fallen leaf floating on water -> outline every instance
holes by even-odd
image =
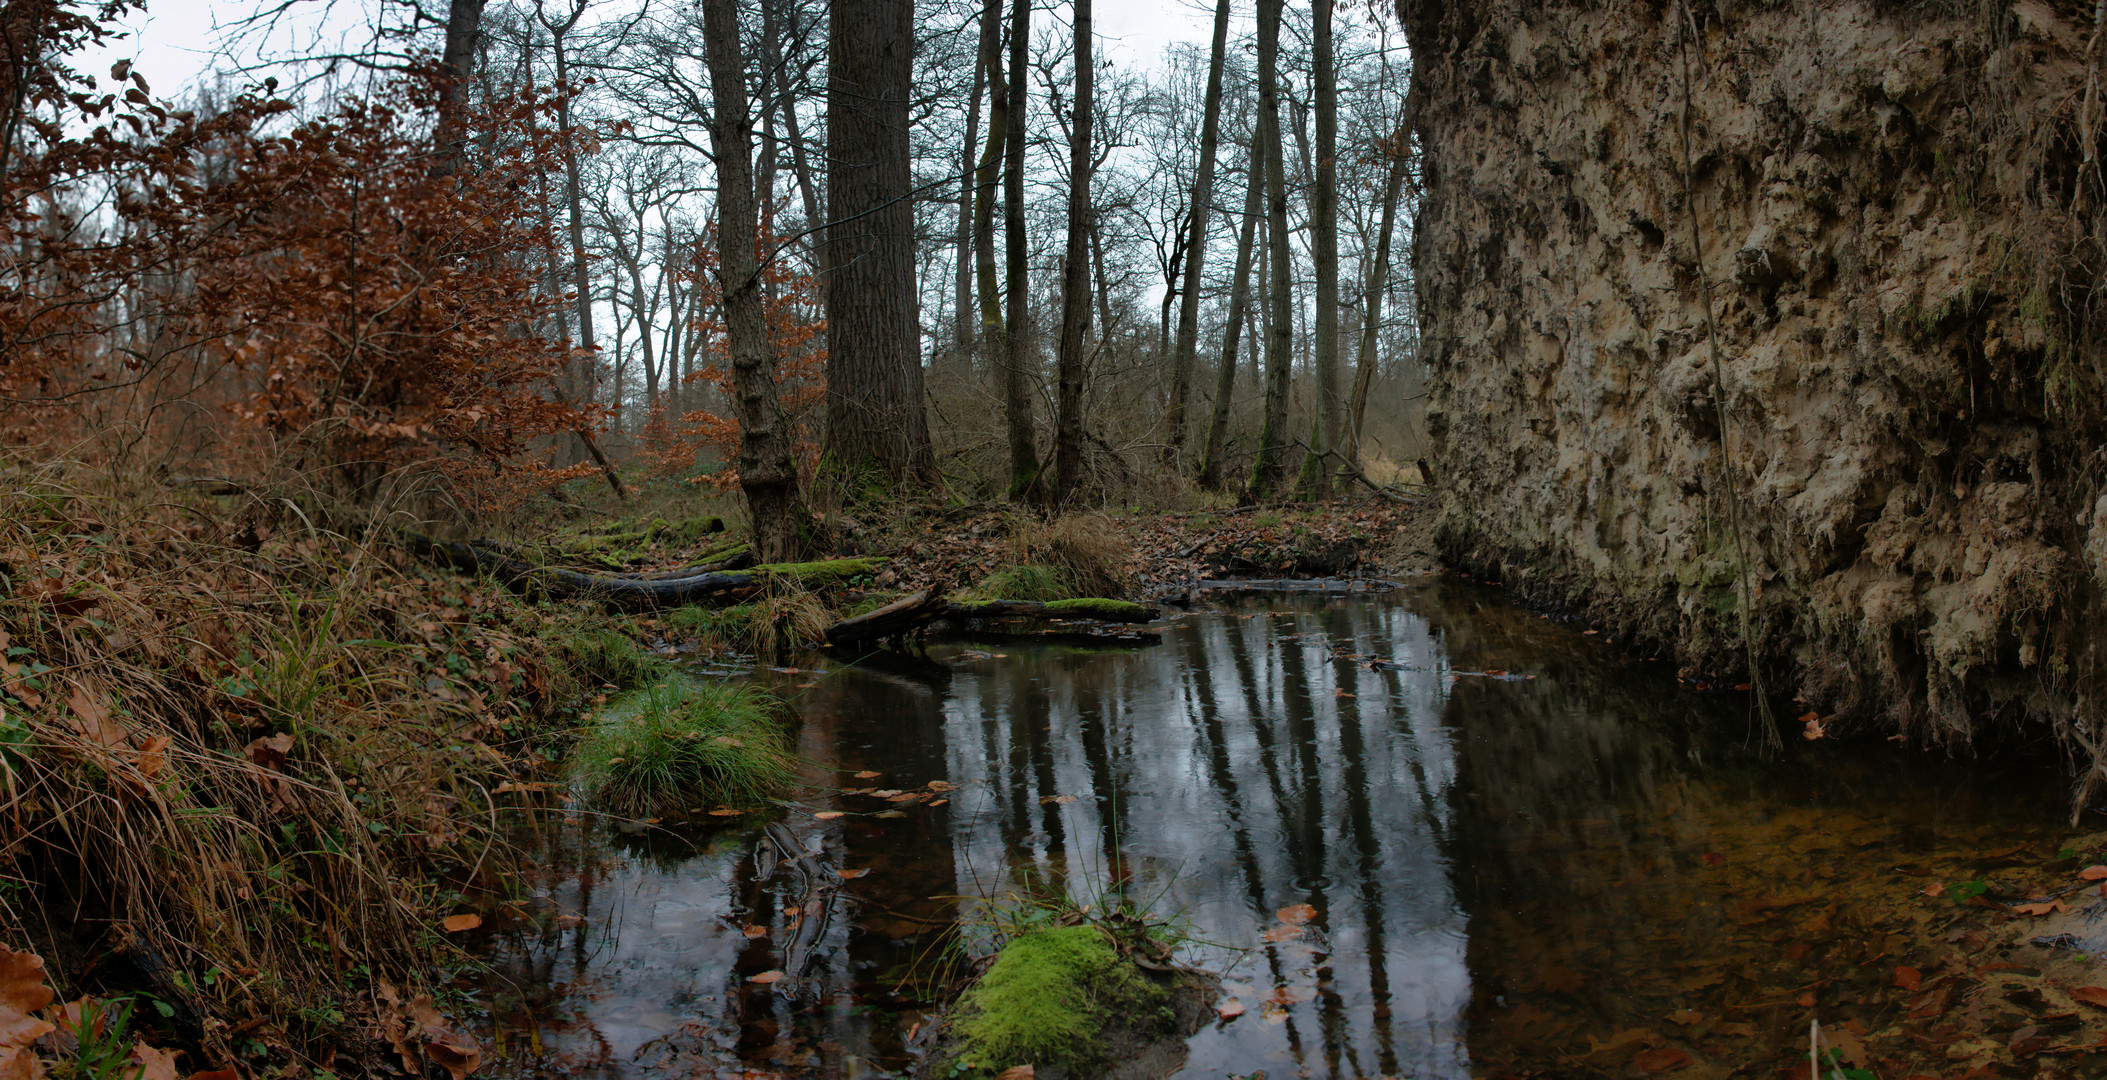
[[[882,776],[882,772],[870,770],[864,770],[853,774],[856,779],[874,779]]]
[[[949,781],[941,780],[930,781],[926,786],[929,790],[935,792],[949,792],[957,789],[958,785]]]
[[[1066,805],[1077,801],[1077,796],[1070,794],[1041,797],[1039,801],[1041,805],[1056,804]]]
[[[1268,997],[1269,1003],[1282,1006],[1313,1000],[1317,995],[1317,991],[1313,986],[1277,986]]]
[[[903,811],[895,810],[888,810],[877,813],[874,817],[884,819],[895,819],[904,818],[907,816]]]
[[[1679,1070],[1688,1065],[1691,1060],[1686,1053],[1673,1047],[1661,1047],[1639,1053],[1628,1062],[1628,1075],[1647,1075],[1664,1073]]]
[[[1265,931],[1261,936],[1262,941],[1271,944],[1293,939],[1300,936],[1304,930],[1300,926],[1288,924],[1282,924]]]
[[[785,972],[778,970],[769,970],[748,977],[747,981],[754,984],[771,985],[785,978]]]
[[[2070,992],[2070,996],[2079,1001],[2096,1006],[2107,1007],[2107,987],[2091,986],[2074,987]]]
[[[1035,1070],[1032,1063],[1010,1067],[997,1075],[996,1080],[1034,1080]]]
[[[1278,920],[1285,924],[1298,925],[1308,923],[1316,917],[1318,911],[1311,905],[1306,903],[1285,907],[1276,912]]]
[[[2077,877],[2084,881],[2098,881],[2107,878],[2107,865],[2092,865],[2078,872]]]
[[[839,871],[839,876],[845,879],[855,879],[868,875],[871,871],[869,867],[864,868],[844,869]]]
[[[845,816],[845,813],[840,811],[820,811],[813,814],[814,818],[821,820],[831,820],[840,818]]]
[[[1216,1010],[1218,1015],[1225,1020],[1235,1018],[1244,1014],[1246,1008],[1238,998],[1231,998],[1217,1006]]]
[[[482,923],[481,915],[473,913],[463,913],[447,917],[442,924],[445,930],[449,932],[461,932],[479,927]]]
[[[709,816],[721,817],[738,816],[744,814],[745,811],[727,807],[720,807],[708,811]]]
[[[748,939],[756,939],[767,937],[769,932],[766,926],[757,925],[747,925],[742,928],[742,935]]]
[[[1908,991],[1917,991],[1921,985],[1922,976],[1920,971],[1914,967],[1904,966],[1898,966],[1893,973],[1893,985]]]

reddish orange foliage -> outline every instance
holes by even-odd
[[[542,288],[539,262],[552,247],[544,217],[521,213],[522,195],[562,164],[551,98],[498,101],[470,118],[469,161],[436,169],[428,122],[438,85],[429,73],[406,75],[378,91],[287,127],[291,106],[257,87],[208,117],[164,108],[125,64],[111,71],[120,93],[97,93],[97,78],[65,68],[63,54],[102,36],[99,19],[41,0],[7,7],[0,23],[34,14],[44,59],[22,67],[23,108],[4,118],[21,129],[0,168],[0,409],[8,442],[54,441],[121,427],[148,435],[164,461],[185,450],[220,473],[241,471],[243,451],[296,467],[328,467],[356,488],[400,465],[439,466],[484,500],[567,477],[523,458],[531,439],[598,421],[548,399],[544,387],[563,362],[562,347],[534,332],[559,298]],[[13,77],[0,73],[0,113]]]
[[[776,379],[785,415],[793,431],[794,451],[802,478],[809,480],[818,461],[816,406],[825,399],[824,329],[817,280],[775,253],[780,242],[765,225],[756,247],[761,261],[768,323],[776,355]],[[663,406],[652,414],[642,432],[641,454],[661,476],[686,472],[705,454],[713,454],[722,467],[693,480],[720,493],[736,486],[740,431],[737,420],[706,408],[683,413],[676,422],[668,417]],[[702,315],[692,324],[703,333],[711,362],[688,377],[714,387],[718,401],[731,401],[732,381],[719,290],[715,233],[713,228],[696,241],[693,257],[684,275],[699,286]]]

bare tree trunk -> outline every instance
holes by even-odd
[[[1028,334],[1029,302],[1029,273],[1025,219],[1024,178],[1028,95],[1024,77],[1029,68],[1029,17],[1032,0],[1014,0],[1010,40],[1010,110],[1005,152],[1005,229],[1007,306],[1007,354],[1005,358],[1005,417],[1011,459],[1010,500],[1018,501],[1034,499],[1042,483],[1040,463],[1036,453]]]
[[[536,18],[551,34],[551,45],[556,82],[559,136],[565,171],[565,200],[571,261],[571,286],[575,293],[578,320],[577,355],[566,356],[564,367],[570,400],[581,407],[592,404],[595,398],[597,351],[592,313],[589,268],[584,243],[580,162],[572,132],[570,100],[576,89],[569,84],[566,39],[586,10],[586,0],[574,0],[569,17],[560,22],[549,20],[539,0],[536,5]],[[590,440],[581,434],[581,444]]]
[[[1053,480],[1049,502],[1058,505],[1072,497],[1080,474],[1083,424],[1082,407],[1085,356],[1088,343],[1091,299],[1090,248],[1094,217],[1090,194],[1093,161],[1091,151],[1094,69],[1091,33],[1091,0],[1073,0],[1075,99],[1070,145],[1070,179],[1061,330],[1057,356],[1057,411],[1053,449]]]
[[[780,54],[779,37],[763,37],[764,62],[774,74],[776,103],[781,107],[785,137],[791,149],[792,167],[806,216],[806,229],[820,228],[824,219],[796,114],[796,99],[789,73],[790,61]],[[803,35],[796,25],[797,11],[793,5],[789,13],[792,25],[781,30],[791,41],[803,41]],[[782,0],[762,0],[764,7],[773,12]]]
[[[1001,52],[1002,0],[986,0],[980,42],[982,67],[987,76],[989,91],[989,126],[986,144],[977,166],[973,209],[974,255],[979,296],[978,317],[985,336],[986,355],[1000,365],[1008,360],[1008,334],[1003,324],[993,245],[993,209],[1010,122],[1010,101]]]
[[[914,25],[912,0],[836,0],[831,4],[828,103],[828,221],[823,256],[827,329],[825,461],[860,489],[872,474],[894,485],[934,480],[934,463],[927,426],[917,320],[909,130]]]
[[[1263,501],[1278,490],[1284,475],[1293,326],[1284,151],[1277,79],[1278,49],[1283,0],[1258,0],[1258,70],[1259,92],[1258,143],[1265,160],[1269,277],[1267,302],[1272,323],[1267,332],[1264,405],[1259,442],[1248,489],[1251,498]]]
[[[955,255],[954,276],[954,358],[964,366],[973,355],[976,313],[973,302],[974,265],[973,254],[976,191],[979,185],[976,163],[983,88],[991,83],[989,57],[999,25],[999,16],[991,21],[984,14],[967,119],[967,126],[961,154],[961,176],[957,222],[954,237]],[[999,0],[987,0],[986,9],[995,11]]]
[[[717,209],[720,282],[740,432],[739,479],[748,502],[756,558],[768,563],[796,561],[802,553],[806,519],[790,445],[790,432],[780,406],[775,379],[775,358],[762,295],[756,206],[751,157],[751,128],[738,23],[738,0],[702,0],[714,112],[711,135],[718,181]]]
[[[1254,141],[1249,160],[1246,198],[1219,361],[1215,393],[1197,481],[1204,488],[1215,490],[1221,486],[1222,459],[1235,380],[1240,334],[1247,315],[1247,302],[1257,228],[1263,212],[1264,171],[1262,158]]]
[[[468,90],[474,79],[474,67],[479,48],[485,0],[450,0],[444,45],[441,58],[446,80],[442,87],[435,141],[439,149],[435,173],[449,175],[459,169],[464,152],[466,136],[466,113]]]
[[[1336,162],[1337,94],[1333,55],[1333,0],[1313,0],[1313,55],[1316,141],[1313,188],[1309,197],[1316,290],[1313,332],[1317,390],[1313,411],[1312,436],[1297,487],[1306,498],[1329,498],[1331,489],[1327,455],[1337,444],[1339,436],[1339,282],[1337,244],[1337,195]]]
[[[1357,353],[1356,370],[1342,446],[1346,459],[1340,471],[1350,467],[1358,471],[1361,465],[1364,413],[1377,362],[1377,347],[1397,208],[1408,161],[1404,146],[1391,147],[1393,154],[1382,195],[1381,218],[1375,255],[1364,282],[1364,320]]]
[[[1186,419],[1198,341],[1199,293],[1212,199],[1218,148],[1223,77],[1231,6],[1230,0],[1218,0],[1204,101],[1200,162],[1194,179],[1176,338],[1171,361],[1171,389],[1165,419],[1165,461],[1175,463],[1184,446]]]

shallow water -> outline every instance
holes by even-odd
[[[1245,1011],[1191,1037],[1183,1076],[1730,1075],[1804,1065],[1806,1018],[1878,1028],[1881,983],[1922,925],[1899,910],[1927,874],[2056,850],[2065,803],[2058,775],[2038,761],[1959,766],[1877,745],[1795,742],[1777,757],[1753,749],[1749,696],[1680,686],[1670,671],[1464,583],[1431,583],[1379,597],[1282,596],[1239,600],[1177,618],[1157,646],[1107,647],[1039,640],[949,645],[766,676],[797,706],[802,754],[835,766],[783,821],[812,852],[859,875],[811,907],[790,874],[764,878],[757,826],[667,823],[633,836],[591,816],[551,811],[530,830],[545,859],[517,916],[490,920],[481,940],[493,971],[470,982],[494,1007],[481,1036],[498,1076],[884,1076],[912,1069],[907,1040],[938,997],[958,911],[1023,888],[1146,900],[1191,934],[1184,959],[1217,971]],[[1305,903],[1318,913],[1303,931],[1279,930],[1279,910]],[[920,802],[840,791],[873,786]]]

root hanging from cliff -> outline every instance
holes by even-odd
[[[1679,2],[1678,10],[1682,18],[1678,34],[1683,96],[1680,124],[1684,201],[1690,226],[1695,269],[1699,281],[1709,353],[1709,363],[1729,514],[1729,524],[1735,544],[1740,593],[1739,613],[1742,642],[1766,746],[1775,752],[1783,749],[1760,662],[1752,617],[1753,599],[1747,545],[1734,466],[1710,276],[1703,262],[1703,241],[1696,206],[1690,115],[1692,106],[1690,63],[1690,38],[1695,36],[1695,23],[1686,3]]]

